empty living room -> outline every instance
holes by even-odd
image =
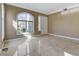
[[[0,56],[79,56],[79,3],[0,3]]]

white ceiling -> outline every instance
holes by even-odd
[[[9,3],[7,4],[11,5],[23,8],[27,9],[38,12],[48,15],[52,13],[54,13],[58,11],[63,10],[65,8],[70,8],[74,7],[79,6],[79,4],[77,3]]]

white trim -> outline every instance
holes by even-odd
[[[79,38],[75,38],[67,36],[55,34],[47,33],[50,35],[61,37],[74,40],[79,40]]]
[[[34,30],[35,27],[34,26],[35,21],[34,23],[35,19],[34,21],[34,16],[32,14],[33,20],[33,32],[32,33],[36,32]]]
[[[2,10],[2,42],[3,42],[5,34],[4,31],[5,33],[5,28],[4,27],[5,23],[3,22],[5,22],[4,17],[5,16],[4,13],[4,4],[3,3],[1,4]]]
[[[62,10],[64,9],[60,9],[52,12],[47,13],[46,15],[54,14],[55,13],[64,11]],[[79,3],[78,5],[71,6],[69,7],[65,7],[68,9],[72,9],[78,7],[79,7]]]
[[[42,12],[35,10],[29,9],[28,7],[28,10],[30,10],[40,13],[44,13],[42,14],[48,15],[59,12],[63,11],[64,8],[71,9],[79,6],[79,4],[77,4],[75,5],[67,7],[64,7],[60,9],[54,11],[48,12]],[[16,6],[21,8],[26,9],[26,8],[16,4],[8,3],[7,4],[9,5]]]
[[[45,15],[49,15],[60,12],[64,9],[58,9],[60,10],[56,10],[48,13]]]

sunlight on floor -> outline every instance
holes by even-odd
[[[29,56],[30,51],[29,47],[29,43],[31,40],[32,35],[31,37],[31,35],[27,35],[27,56]]]
[[[40,55],[40,49],[41,43],[39,39],[38,46],[39,44],[38,51]]]
[[[19,55],[25,55],[29,56],[30,54],[29,44],[31,40],[32,37],[29,33],[28,35],[24,35],[27,39],[25,42],[18,47],[18,48],[19,53],[20,51]],[[20,52],[21,50],[23,52]],[[27,53],[27,54],[26,55],[26,53]]]
[[[66,52],[64,52],[64,56],[74,56]]]

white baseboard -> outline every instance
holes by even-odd
[[[50,35],[61,37],[70,39],[75,40],[79,40],[79,38],[75,38],[66,36],[54,34],[48,33]]]

